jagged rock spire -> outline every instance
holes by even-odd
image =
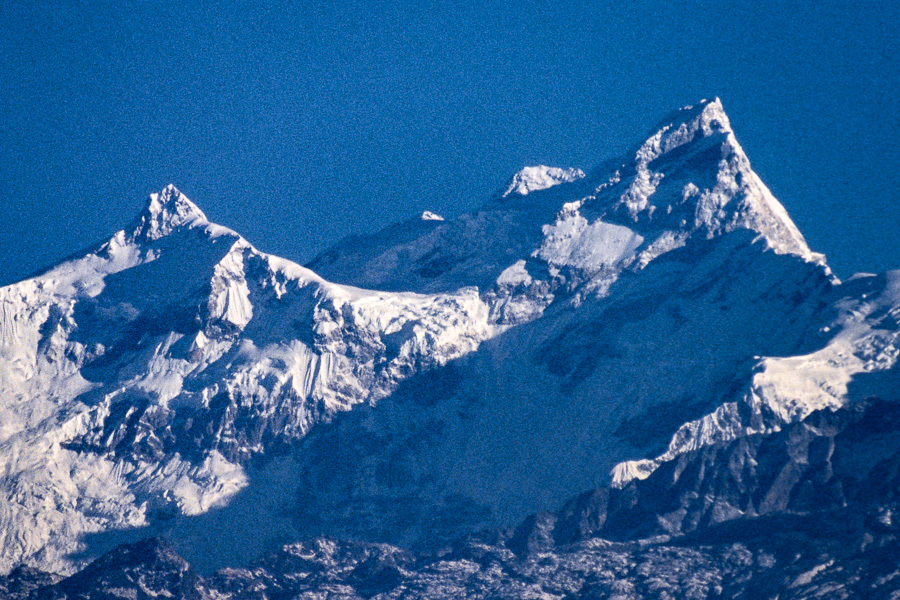
[[[208,223],[206,216],[196,205],[177,189],[173,184],[169,184],[159,193],[150,194],[146,207],[139,216],[131,237],[147,241],[152,241],[165,236],[172,232],[175,228],[191,223],[203,224]]]

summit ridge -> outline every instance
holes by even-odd
[[[586,175],[580,170],[529,166],[513,176],[506,193],[485,203],[480,209],[428,229],[390,228],[371,237],[356,237],[325,252],[307,265],[326,278],[368,288],[391,290],[446,291],[472,284],[484,290],[496,286],[502,295],[501,274],[522,259],[540,272],[541,289],[576,288],[604,292],[623,269],[641,269],[660,256],[685,245],[690,238],[711,239],[737,230],[749,230],[773,250],[827,267],[824,255],[812,252],[785,210],[755,174],[731,127],[721,102],[715,98],[674,112],[623,157],[607,161]],[[615,240],[640,237],[640,244],[617,247]],[[525,192],[528,202],[508,202]],[[541,292],[548,303],[550,294]]]

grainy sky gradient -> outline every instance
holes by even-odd
[[[630,2],[338,2],[334,3],[4,2],[0,17],[0,285],[20,278],[120,229],[140,211],[148,194],[174,182],[214,220],[237,230],[261,249],[303,262],[344,235],[374,230],[427,209],[449,217],[474,208],[522,166],[539,163],[587,168],[625,151],[668,111],[704,97],[719,96],[755,169],[787,208],[815,251],[825,252],[838,275],[900,267],[900,201],[895,180],[900,168],[900,2],[877,0],[853,7],[850,2],[694,1],[675,3],[638,0]]]

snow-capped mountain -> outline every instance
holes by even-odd
[[[413,372],[437,366],[471,350],[492,333],[487,307],[474,289],[439,295],[370,292],[328,283],[304,267],[259,252],[234,232],[209,222],[196,206],[171,186],[153,196],[137,221],[102,245],[39,276],[0,290],[2,313],[0,356],[2,494],[8,501],[0,505],[0,565],[5,571],[23,561],[62,570],[85,534],[147,526],[168,513],[194,515],[225,501],[248,483],[243,466],[255,455],[278,453],[314,425],[362,402],[378,402]]]
[[[640,498],[641,517],[674,523],[645,493],[692,459],[736,463],[730,445],[749,439],[767,440],[782,429],[873,396],[896,400],[900,272],[838,281],[751,168],[718,99],[675,111],[625,156],[589,170],[526,166],[475,212],[446,220],[430,211],[371,236],[348,238],[304,267],[258,251],[235,232],[211,222],[172,185],[152,197],[136,220],[105,242],[37,276],[0,289],[0,571],[23,565],[65,575],[120,543],[163,534],[175,550],[203,571],[244,562],[292,540],[322,536],[432,549],[484,528],[512,527],[539,511],[557,511],[591,488],[603,487],[608,498]],[[712,485],[714,499],[695,518],[687,507],[677,522],[713,523],[768,514]],[[695,530],[684,526],[627,528],[634,514],[603,508],[604,527],[591,528],[586,537],[622,530],[677,536]],[[690,504],[673,490],[670,504]],[[165,565],[181,564],[164,549]]]
[[[423,230],[396,228],[340,246],[311,263],[333,280],[386,288],[440,289],[478,284],[496,322],[509,328],[443,369],[423,374],[403,384],[388,402],[349,413],[306,439],[299,454],[303,495],[298,509],[310,532],[406,544],[450,539],[474,528],[514,523],[530,512],[560,504],[573,490],[645,477],[660,463],[689,450],[753,433],[773,431],[818,409],[864,397],[855,387],[864,373],[892,369],[895,337],[889,312],[898,302],[893,276],[838,284],[821,256],[810,251],[786,213],[751,170],[718,100],[678,111],[623,160],[610,161],[587,177],[521,196],[493,197],[479,212]],[[495,229],[502,240],[507,256],[492,250]],[[437,258],[446,270],[429,270]]]
[[[580,170],[530,166],[513,176],[507,187],[474,212],[450,221],[431,223],[416,220],[402,223],[369,237],[351,237],[307,265],[325,278],[373,289],[432,291],[454,290],[467,285],[508,293],[527,276],[529,290],[541,287],[572,289],[592,278],[592,288],[606,287],[623,268],[641,269],[661,254],[683,246],[691,239],[710,238],[741,229],[752,231],[777,252],[824,264],[824,256],[813,254],[783,208],[756,175],[736,139],[720,102],[716,100],[678,110],[662,121],[648,139],[620,159],[608,161],[586,176]],[[548,303],[554,292],[548,290],[542,298]]]

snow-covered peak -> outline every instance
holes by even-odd
[[[379,293],[328,283],[303,266],[258,251],[234,231],[207,221],[202,212],[172,185],[150,197],[139,217],[104,243],[35,277],[0,290],[0,574],[23,561],[57,571],[69,568],[85,534],[130,529],[152,524],[161,510],[195,516],[229,499],[248,483],[243,466],[250,457],[272,450],[272,440],[297,441],[312,427],[364,402],[374,403],[390,394],[405,379],[469,354],[498,331],[489,321],[488,307],[473,289],[433,295]],[[11,489],[23,491],[11,502]]]
[[[670,114],[645,141],[634,149],[632,163],[623,165],[622,170],[597,190],[602,195],[615,194],[612,211],[625,217],[626,222],[665,229],[682,239],[697,233],[712,237],[738,229],[749,229],[758,233],[775,252],[798,255],[806,260],[824,264],[824,257],[811,252],[803,237],[785,210],[751,168],[750,162],[734,135],[720,99],[716,98],[683,108]]]
[[[372,236],[350,238],[314,264],[318,273],[359,287],[330,283],[306,268],[258,251],[236,233],[213,223],[172,185],[153,195],[135,222],[96,250],[0,291],[0,573],[22,562],[62,571],[97,549],[89,540],[163,529],[196,555],[215,556],[222,530],[239,535],[229,546],[251,554],[289,533],[394,536],[405,541],[443,540],[488,524],[506,525],[596,484],[617,463],[618,481],[641,478],[671,457],[740,435],[776,428],[814,411],[896,388],[900,275],[856,280],[838,289],[822,269],[795,256],[813,257],[785,212],[750,168],[718,99],[679,110],[627,155],[598,167],[587,180],[580,170],[529,166],[514,177],[502,201],[443,223],[430,211]]]
[[[550,188],[559,184],[573,182],[586,176],[582,170],[575,168],[565,169],[541,165],[525,167],[513,176],[505,191],[502,195],[502,199],[514,194],[525,196],[529,193]]]
[[[433,212],[425,210],[427,211],[423,211],[420,217],[421,220],[432,221],[444,221],[443,217]]]
[[[177,227],[190,224],[207,224],[208,220],[202,211],[173,185],[169,184],[159,193],[150,194],[146,207],[139,216],[131,238],[152,241],[168,235]]]
[[[672,113],[657,127],[657,131],[640,146],[636,153],[636,160],[640,163],[647,164],[661,155],[673,151],[681,146],[703,137],[708,137],[718,134],[729,136],[734,135],[720,99],[716,98],[712,101],[702,100],[699,104],[686,106]]]
[[[542,166],[525,167],[475,212],[425,227],[418,218],[412,226],[392,227],[367,238],[354,237],[321,255],[309,266],[330,281],[385,290],[448,291],[473,285],[484,291],[508,281],[497,277],[517,261],[537,259],[547,265],[546,276],[536,277],[542,287],[572,290],[591,279],[591,290],[605,291],[623,269],[641,270],[661,255],[693,243],[723,236],[739,230],[749,230],[776,253],[794,255],[825,266],[824,256],[811,252],[797,227],[752,169],[750,162],[736,139],[721,101],[717,97],[674,111],[623,156],[603,162],[585,177],[583,171]],[[561,294],[541,293],[530,290],[550,302]],[[535,191],[538,197],[524,197]]]

